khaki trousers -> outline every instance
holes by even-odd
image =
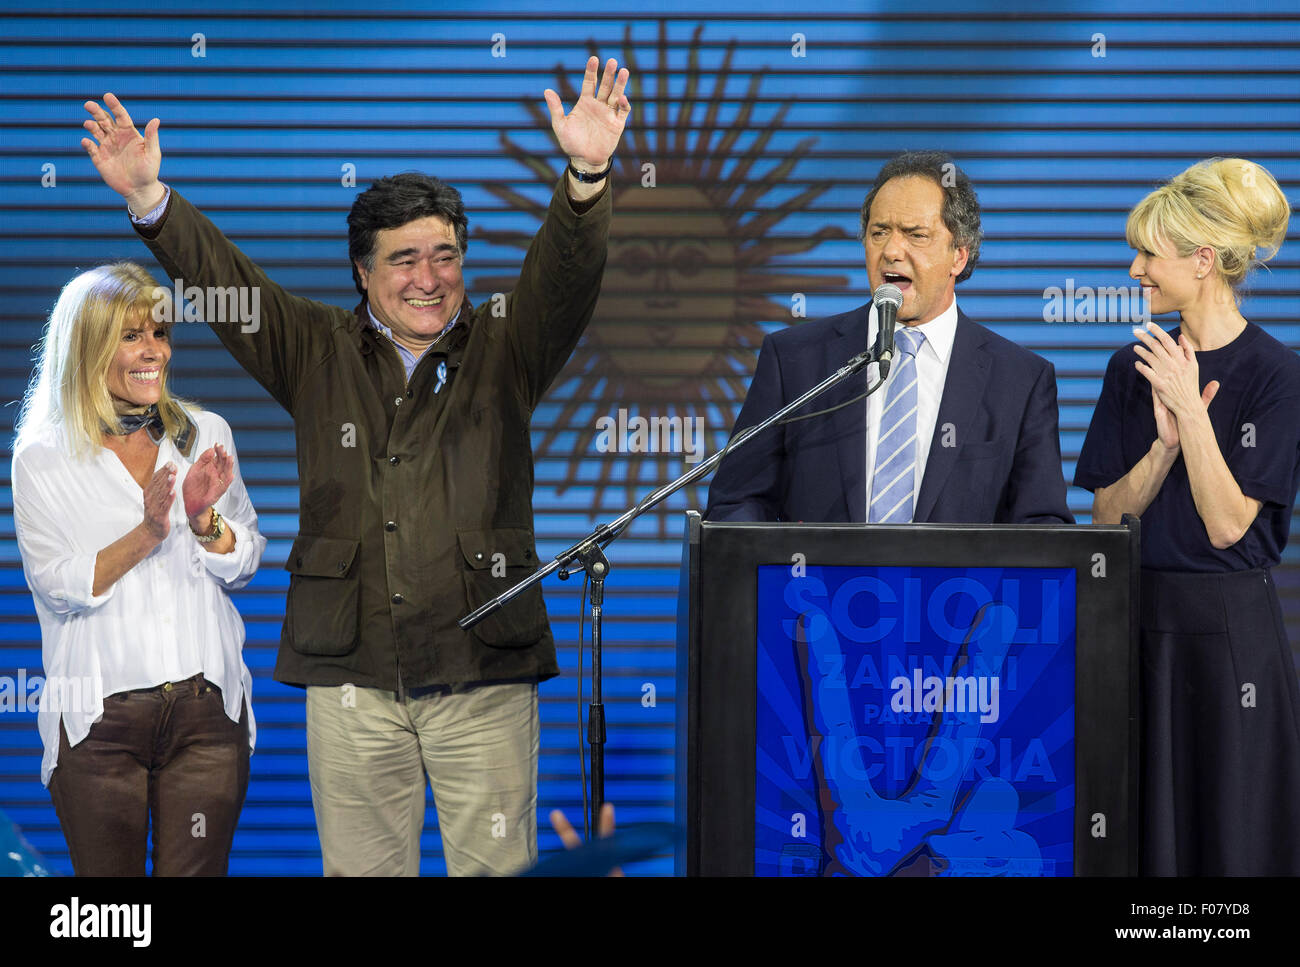
[[[536,682],[429,687],[395,692],[351,685],[307,687],[306,713],[309,771],[325,876],[418,876],[425,803],[425,775],[432,789],[449,875],[510,875],[536,862],[536,792],[539,728]]]

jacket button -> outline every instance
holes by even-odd
[[[482,560],[484,556],[482,552],[479,552],[475,554],[476,561],[477,560]]]
[[[403,401],[403,397],[399,396],[394,399],[395,406],[400,406]]]
[[[300,556],[295,559],[295,566],[301,568],[303,565],[303,558]]]
[[[339,562],[337,566],[339,572],[342,573],[346,572],[347,568],[347,562]]]
[[[400,605],[400,604],[404,603],[404,597],[401,593],[397,593],[392,595],[392,603]]]
[[[390,465],[397,466],[400,462],[400,457],[396,456],[391,456],[389,459]]]
[[[396,522],[391,520],[386,522],[384,526],[386,531],[393,532],[397,530],[397,526]]]

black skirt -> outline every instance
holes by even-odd
[[[1142,874],[1158,876],[1300,875],[1300,692],[1273,579],[1267,570],[1214,574],[1143,571],[1141,592]]]

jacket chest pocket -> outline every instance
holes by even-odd
[[[284,568],[292,574],[286,611],[285,628],[294,651],[307,655],[339,656],[348,654],[356,648],[359,638],[359,579],[355,563],[360,541],[350,539],[300,535],[294,542]]]
[[[986,441],[969,441],[963,444],[957,455],[956,462],[945,488],[963,511],[958,519],[969,522],[994,521],[1006,492],[1008,476],[1014,456],[1014,440],[995,439]]]
[[[504,592],[538,569],[531,531],[519,528],[499,528],[483,530],[458,531],[457,536],[465,567],[463,574],[468,605],[473,610]],[[546,633],[548,621],[539,582],[474,626],[471,631],[484,644],[501,647],[526,647],[537,643]]]

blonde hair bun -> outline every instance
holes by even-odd
[[[1130,213],[1126,227],[1127,240],[1133,248],[1158,254],[1170,246],[1177,257],[1185,257],[1203,245],[1215,249],[1217,271],[1231,288],[1238,288],[1252,269],[1276,255],[1286,236],[1291,205],[1270,172],[1259,164],[1242,158],[1212,158],[1193,165],[1145,197]]]

